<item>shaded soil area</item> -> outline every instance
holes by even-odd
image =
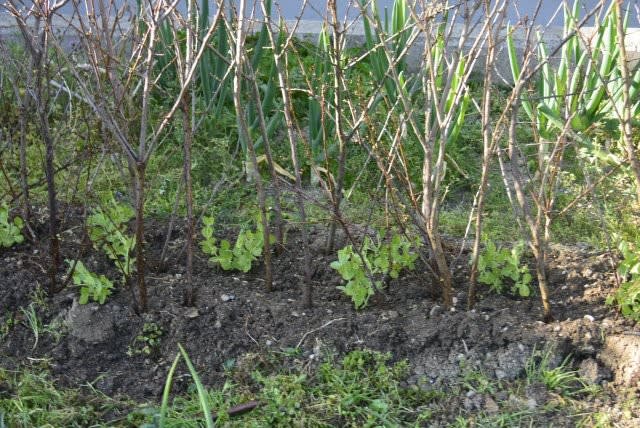
[[[525,376],[525,365],[535,350],[552,349],[552,364],[558,365],[570,355],[572,367],[590,382],[612,388],[637,388],[640,378],[640,329],[632,322],[619,317],[615,309],[604,305],[605,297],[617,286],[611,257],[586,247],[553,246],[549,264],[555,322],[544,325],[539,300],[535,297],[525,299],[485,292],[474,311],[466,311],[466,253],[457,258],[461,242],[449,240],[456,281],[456,307],[446,312],[440,305],[434,279],[423,264],[391,281],[389,287],[372,298],[368,307],[357,312],[348,298],[336,289],[341,278],[328,265],[336,256],[323,254],[326,231],[317,227],[312,234],[314,278],[314,307],[306,310],[299,305],[302,293],[302,257],[299,233],[290,229],[285,250],[274,258],[275,292],[265,292],[260,265],[248,274],[221,271],[209,265],[205,255],[197,252],[194,278],[198,290],[196,308],[181,306],[185,286],[183,240],[171,241],[170,265],[160,270],[156,261],[162,247],[167,225],[154,223],[147,228],[150,270],[148,274],[149,311],[140,317],[132,310],[129,290],[118,289],[104,304],[78,305],[78,290],[71,286],[52,298],[33,303],[39,287],[45,288],[47,274],[41,258],[46,248],[25,244],[0,252],[0,315],[6,327],[0,346],[0,366],[7,368],[18,367],[29,359],[46,359],[60,385],[92,384],[107,395],[125,394],[137,399],[158,400],[168,371],[177,351],[177,343],[185,347],[206,385],[219,386],[223,381],[225,364],[252,364],[247,355],[300,347],[300,358],[314,364],[322,353],[338,355],[361,348],[392,352],[394,360],[408,359],[413,373],[406,381],[427,389],[446,388],[457,382],[466,369],[478,370],[495,379],[507,381]],[[63,256],[74,259],[85,242],[80,225],[67,227],[63,239]],[[90,250],[82,259],[89,269],[116,279],[117,274],[106,257]],[[41,322],[37,340],[26,314],[30,304]],[[451,401],[452,408],[483,407],[468,396]],[[185,390],[191,379],[177,375],[174,390]],[[617,409],[614,403],[600,403],[607,412]],[[352,233],[362,236],[363,229],[355,227]],[[157,345],[141,337],[158,339]]]

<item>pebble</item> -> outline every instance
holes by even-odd
[[[594,322],[595,320],[595,318],[591,315],[588,314],[583,316],[584,319],[590,322]]]
[[[434,305],[431,309],[429,313],[429,315],[431,318],[439,316],[443,312],[443,308],[442,307],[438,305]]]
[[[235,300],[235,295],[231,294],[222,294],[220,297],[221,301],[226,302]]]
[[[197,308],[190,308],[186,310],[184,314],[185,317],[191,319],[198,317],[200,315]]]
[[[486,396],[485,399],[484,404],[484,408],[487,413],[492,414],[499,412],[499,407],[495,401],[489,396]]]

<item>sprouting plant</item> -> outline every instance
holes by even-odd
[[[119,203],[112,198],[108,208],[95,210],[93,214],[88,217],[87,222],[89,236],[96,249],[104,251],[107,256],[113,261],[120,272],[122,273],[124,283],[132,275],[135,264],[135,258],[131,256],[136,244],[135,237],[127,234],[127,222],[133,218],[134,212],[132,208],[124,204]]]
[[[387,278],[397,278],[402,269],[414,269],[414,265],[417,255],[411,251],[411,242],[402,235],[396,234],[387,242],[378,235],[375,241],[369,237],[365,237],[361,252],[354,251],[353,245],[348,245],[338,251],[338,260],[332,262],[330,266],[339,272],[343,280],[347,281],[346,285],[337,287],[354,300],[354,304],[357,309],[364,307],[368,303],[368,299],[375,293],[375,289],[382,289]]]
[[[9,208],[3,204],[0,207],[0,247],[4,247],[9,248],[15,244],[22,243],[24,240],[21,231],[24,226],[24,223],[21,217],[15,217],[11,222],[9,219]]]
[[[0,319],[0,342],[4,340],[12,329],[13,329],[16,324],[16,321],[13,313],[7,312],[5,316]]]
[[[239,234],[233,247],[228,240],[220,240],[219,245],[217,240],[214,236],[214,218],[205,216],[203,219],[204,226],[201,232],[205,240],[201,241],[201,247],[204,253],[210,255],[210,260],[214,263],[218,264],[224,270],[238,270],[243,272],[247,272],[251,269],[252,263],[262,255],[264,244],[263,226],[259,218],[256,221],[256,230],[253,231],[247,228],[242,229]]]
[[[128,356],[141,355],[148,356],[158,349],[162,337],[164,333],[161,327],[157,324],[153,322],[147,322],[149,323],[144,323],[142,331],[134,340],[132,345],[128,346],[127,353]]]
[[[638,243],[634,244],[624,241],[619,244],[619,249],[622,254],[623,259],[618,268],[618,272],[625,281],[620,286],[618,290],[607,298],[606,304],[617,304],[620,310],[623,315],[637,321],[640,320],[640,251],[638,251]]]
[[[40,333],[42,329],[42,323],[37,313],[36,309],[36,305],[32,302],[25,308],[21,306],[20,310],[26,321],[26,324],[31,330],[34,335],[34,343],[32,347],[32,351],[36,348],[39,340]]]
[[[88,303],[89,299],[100,304],[104,304],[107,298],[111,293],[113,286],[112,282],[104,275],[97,275],[89,271],[81,261],[77,261],[65,260],[70,267],[70,270],[75,265],[72,276],[74,284],[80,287],[80,294],[79,303],[84,304]]]
[[[367,277],[367,273],[365,269],[365,262],[353,249],[353,245],[348,245],[338,251],[338,260],[332,262],[330,266],[339,272],[343,280],[347,281],[346,285],[337,287],[351,298],[354,304],[357,309],[364,307],[367,303],[369,298],[374,294],[374,290],[371,280]],[[381,282],[377,282],[376,285],[382,286]]]
[[[209,395],[204,387],[198,374],[185,349],[178,343],[179,351],[168,373],[163,392],[159,415],[158,416],[158,426],[162,427],[165,426],[165,422],[169,407],[169,397],[175,371],[178,363],[181,357],[184,359],[188,369],[195,384],[200,408],[204,416],[204,420],[206,428],[214,428],[214,421],[209,402]]]
[[[570,369],[570,356],[566,357],[560,364],[554,367],[552,363],[553,348],[546,348],[542,350],[534,349],[531,356],[527,361],[525,365],[525,372],[528,383],[539,382],[544,384],[548,390],[558,392],[564,396],[569,396],[586,392],[593,392],[594,388],[585,382],[576,371]]]
[[[478,267],[479,271],[478,281],[489,286],[491,290],[497,293],[502,293],[504,289],[504,283],[505,279],[510,279],[513,284],[510,291],[524,297],[530,296],[531,291],[530,285],[532,277],[527,266],[520,261],[524,250],[524,242],[518,242],[511,250],[497,247],[493,241],[488,240],[486,244],[485,249],[479,257]]]

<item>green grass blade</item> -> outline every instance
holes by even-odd
[[[208,428],[213,428],[214,424],[211,411],[209,404],[208,398],[208,394],[203,385],[198,374],[193,365],[188,355],[182,346],[178,343],[179,350],[183,357],[196,386],[200,406],[204,414],[205,420],[205,426]]]
[[[158,428],[164,428],[166,419],[167,412],[169,405],[169,397],[173,379],[174,374],[178,363],[180,359],[180,354],[177,354],[172,365],[169,370],[163,391],[162,399],[160,409],[160,413],[158,423]]]

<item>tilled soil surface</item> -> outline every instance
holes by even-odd
[[[224,364],[232,360],[241,361],[246,354],[298,347],[302,349],[301,357],[312,361],[327,351],[338,355],[360,347],[392,352],[394,359],[409,359],[413,373],[407,382],[426,388],[445,388],[458,381],[463,369],[474,368],[505,382],[524,376],[525,364],[535,350],[552,349],[552,364],[559,364],[569,355],[573,366],[587,381],[613,388],[637,390],[640,379],[640,329],[604,303],[616,284],[614,262],[609,256],[582,246],[552,246],[549,266],[555,322],[542,324],[540,302],[535,296],[525,299],[485,292],[474,311],[466,311],[465,296],[467,286],[466,255],[455,261],[461,243],[452,240],[448,244],[456,273],[456,307],[447,312],[441,307],[433,278],[423,264],[392,281],[387,289],[372,298],[368,307],[357,312],[348,298],[335,288],[341,280],[328,264],[336,257],[322,252],[326,231],[318,227],[312,234],[314,278],[313,309],[302,309],[302,255],[298,232],[290,230],[285,250],[274,257],[275,292],[266,292],[259,265],[251,273],[223,272],[209,265],[204,254],[198,251],[194,279],[198,290],[196,307],[182,306],[185,283],[183,241],[172,241],[171,263],[163,269],[155,268],[167,227],[161,223],[148,226],[149,266],[148,279],[149,311],[140,317],[132,311],[130,291],[119,289],[103,304],[78,305],[78,291],[72,286],[34,307],[43,325],[60,334],[58,338],[41,327],[37,342],[24,310],[31,303],[38,287],[44,288],[48,277],[41,257],[46,248],[25,244],[0,252],[0,315],[15,321],[0,342],[0,366],[7,368],[18,367],[29,359],[46,359],[55,378],[63,385],[91,384],[108,395],[124,394],[138,399],[153,400],[159,397],[179,343],[185,347],[205,383],[214,387],[224,381]],[[89,269],[118,278],[106,257],[91,250],[81,257]],[[63,257],[75,258],[84,242],[78,226],[63,234]],[[140,352],[144,344],[139,338],[146,324],[160,327],[159,346],[152,346],[148,355]],[[470,397],[462,397],[451,406],[482,407]],[[615,400],[599,404],[610,414],[621,411]],[[190,380],[179,376],[175,388],[180,391]]]

